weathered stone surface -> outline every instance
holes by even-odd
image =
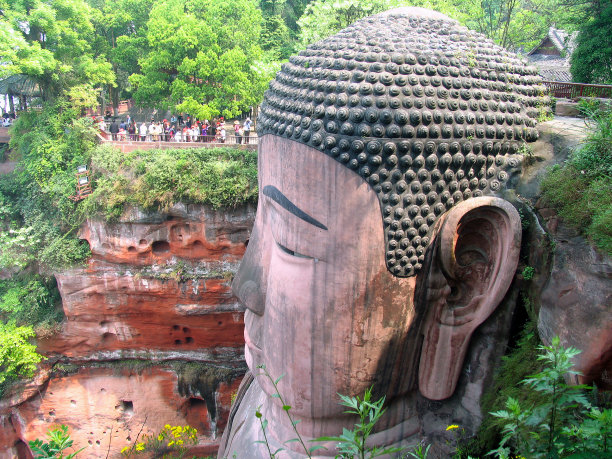
[[[563,346],[573,346],[583,351],[575,359],[576,369],[585,374],[573,382],[596,384],[601,388],[612,388],[612,266],[611,260],[599,252],[573,228],[565,225],[555,211],[540,198],[540,183],[550,165],[563,163],[572,151],[584,141],[588,133],[588,127],[583,119],[556,116],[554,120],[539,124],[540,140],[534,144],[534,161],[525,167],[517,189],[520,195],[529,199],[536,209],[539,219],[530,219],[527,264],[535,269],[535,275],[527,289],[532,312],[538,319],[538,329],[544,342],[549,343],[554,336],[559,336]]]
[[[570,100],[558,99],[555,105],[555,115],[559,116],[568,117],[577,117],[581,114],[578,108],[578,103]]]
[[[572,346],[582,351],[575,359],[576,370],[582,372],[583,376],[576,378],[574,382],[594,384],[603,389],[612,390],[612,260],[595,249],[583,238],[577,235],[558,220],[553,234],[555,240],[554,259],[549,281],[542,292],[538,324],[540,335],[545,342],[549,342],[555,336],[560,336],[563,346]]]
[[[107,368],[84,368],[71,375],[53,377],[36,391],[27,401],[0,413],[0,457],[11,457],[15,454],[26,458],[24,444],[37,438],[44,438],[49,427],[61,424],[69,425],[71,437],[77,449],[86,447],[80,456],[91,458],[120,457],[121,449],[136,442],[138,434],[157,434],[165,424],[178,425],[190,425],[198,429],[200,441],[197,447],[190,450],[192,454],[213,454],[217,447],[217,437],[222,432],[228,412],[231,395],[237,388],[240,378],[234,378],[219,384],[214,391],[215,408],[212,413],[207,408],[207,404],[200,394],[180,394],[176,372],[167,369],[154,367],[136,372],[111,366]]]
[[[249,207],[215,211],[206,207],[177,205],[165,213],[146,213],[130,208],[116,224],[90,220],[81,230],[81,237],[89,242],[93,256],[87,267],[74,269],[56,275],[66,318],[59,333],[39,342],[39,349],[50,358],[49,365],[59,360],[84,368],[75,374],[46,377],[26,387],[22,394],[3,401],[0,405],[0,457],[10,457],[19,450],[20,457],[27,457],[27,440],[42,437],[50,426],[62,423],[70,425],[75,445],[88,447],[86,457],[106,457],[110,442],[110,457],[117,457],[119,450],[133,440],[144,423],[143,433],[157,431],[166,424],[195,426],[200,434],[200,453],[214,454],[219,437],[226,423],[231,398],[244,372],[243,309],[231,293],[230,283],[247,245],[255,211]],[[182,362],[219,370],[206,370],[204,376],[179,379],[171,367]],[[125,370],[117,361],[125,359],[148,362],[147,368],[140,372]]]

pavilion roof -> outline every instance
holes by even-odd
[[[37,83],[28,76],[21,74],[15,74],[17,75],[12,75],[0,80],[0,94],[5,94],[17,96],[23,95],[31,97],[36,97],[41,95],[40,89]]]

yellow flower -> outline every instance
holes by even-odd
[[[168,447],[172,446],[175,442],[174,441],[170,441],[168,444]]]
[[[123,448],[122,448],[121,452],[122,454],[128,451],[130,448],[131,447],[127,446]]]
[[[144,443],[140,443],[136,445],[136,451],[143,451],[145,447]]]
[[[446,431],[455,430],[453,429],[458,429],[459,427],[459,425],[453,424],[454,425],[449,425],[446,429]]]
[[[164,437],[162,437],[164,436],[160,433],[157,438],[159,440],[157,441],[162,441]]]

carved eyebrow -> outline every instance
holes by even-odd
[[[282,192],[272,185],[266,185],[263,190],[263,194],[277,203],[282,207],[294,215],[308,223],[314,225],[314,226],[324,230],[328,230],[328,228],[320,222],[304,212],[288,199]]]

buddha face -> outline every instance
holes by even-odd
[[[520,219],[512,206],[499,198],[485,197],[468,200],[445,214],[436,233],[422,273],[417,276],[402,278],[390,274],[385,262],[385,246],[379,199],[365,180],[333,159],[306,145],[272,135],[261,137],[259,152],[259,202],[256,220],[248,248],[233,285],[234,292],[247,309],[245,315],[246,361],[252,372],[259,374],[257,366],[264,365],[273,378],[284,375],[278,387],[295,414],[310,418],[339,417],[343,408],[337,404],[337,393],[359,395],[372,385],[377,393],[391,400],[419,387],[424,396],[442,400],[453,393],[472,331],[493,311],[507,290],[516,266],[520,241]],[[268,395],[274,394],[274,388],[265,377],[258,381]]]
[[[387,270],[384,257],[384,239],[378,198],[366,182],[355,173],[311,147],[268,134],[261,139],[259,158],[259,203],[255,225],[248,248],[233,286],[234,292],[246,307],[245,320],[246,359],[251,370],[263,363],[274,378],[285,374],[280,384],[280,390],[297,413],[313,417],[325,417],[340,414],[343,410],[335,402],[336,392],[358,394],[384,378],[393,387],[391,396],[409,389],[412,379],[402,376],[414,373],[414,352],[404,352],[403,348],[415,317],[413,298],[416,278],[397,278]],[[260,382],[269,395],[274,392],[263,378]]]

